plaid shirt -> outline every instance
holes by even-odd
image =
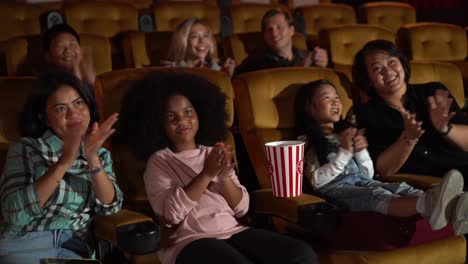
[[[0,237],[8,238],[22,232],[64,229],[69,230],[74,230],[79,237],[84,237],[93,215],[108,215],[118,212],[121,207],[123,196],[115,181],[115,176],[112,170],[112,162],[109,152],[102,147],[98,154],[106,172],[113,183],[116,196],[115,202],[109,205],[104,205],[95,196],[91,184],[91,176],[87,171],[87,163],[83,151],[64,176],[55,191],[42,208],[39,203],[39,198],[34,185],[47,171],[48,167],[56,163],[61,155],[63,143],[57,136],[50,131],[46,131],[41,138],[23,138],[10,147],[4,169],[0,179],[0,194],[4,221],[0,226]]]

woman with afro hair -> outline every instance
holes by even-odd
[[[226,97],[217,87],[205,80],[191,75],[177,73],[161,72],[148,77],[135,85],[129,92],[122,103],[120,137],[129,147],[135,155],[148,161],[144,176],[145,188],[150,203],[168,237],[167,241],[163,241],[163,247],[159,252],[162,263],[317,263],[316,256],[312,249],[303,242],[265,230],[244,226],[237,221],[248,212],[249,196],[247,190],[240,183],[234,170],[232,147],[223,143],[227,130],[225,123],[227,117],[226,108]]]

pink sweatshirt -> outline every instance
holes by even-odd
[[[153,210],[160,217],[161,221],[169,231],[169,240],[166,247],[157,252],[163,264],[174,263],[178,254],[188,243],[201,238],[214,238],[227,239],[232,235],[248,228],[239,224],[236,218],[241,217],[248,211],[249,203],[249,195],[245,188],[240,183],[234,171],[230,175],[233,181],[241,188],[243,195],[241,201],[233,210],[219,191],[219,186],[215,177],[198,202],[191,200],[182,189],[187,185],[202,171],[206,155],[211,151],[212,147],[199,146],[198,149],[174,153],[168,147],[153,154],[148,161],[144,177],[146,192]]]

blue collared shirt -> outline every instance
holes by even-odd
[[[87,163],[83,150],[61,180],[58,186],[43,207],[40,206],[38,194],[36,190],[36,182],[47,172],[48,168],[57,162],[62,153],[63,141],[50,131],[46,131],[41,138],[23,138],[9,148],[5,164],[4,171],[0,179],[0,194],[2,207],[3,221],[0,226],[0,237],[9,237],[22,232],[63,229],[74,230],[80,238],[87,230],[93,215],[108,215],[118,212],[122,206],[123,195],[115,181],[115,175],[112,169],[112,160],[109,152],[102,147],[98,153],[107,175],[113,183],[116,197],[112,204],[106,205],[100,202],[95,195],[92,188],[91,176],[87,171]]]

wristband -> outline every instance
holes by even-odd
[[[97,167],[91,168],[88,169],[87,172],[88,173],[91,175],[94,175],[98,173],[103,169],[104,165],[103,163],[100,163]]]
[[[448,135],[448,134],[451,130],[453,126],[453,124],[448,124],[447,127],[447,131],[443,132],[439,132],[444,136]]]

